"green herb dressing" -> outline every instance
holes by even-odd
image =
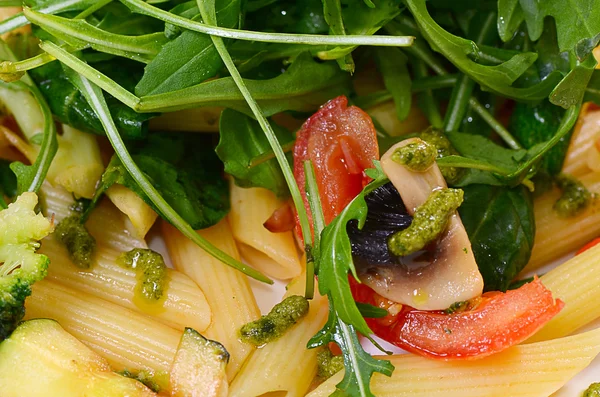
[[[293,295],[285,299],[273,307],[269,314],[263,316],[259,319],[246,324],[240,329],[240,336],[243,342],[249,343],[256,346],[260,346],[273,341],[281,337],[285,332],[302,318],[307,315],[309,308],[309,304],[306,298],[297,295]]]
[[[56,227],[55,234],[60,242],[67,248],[69,255],[74,264],[81,268],[90,268],[93,256],[96,246],[96,240],[88,231],[81,221],[80,215],[76,214],[63,219]]]
[[[317,365],[318,363],[317,376],[323,381],[329,378],[344,368],[343,356],[334,356],[329,348],[325,348],[317,354]]]
[[[167,268],[161,255],[153,250],[136,248],[120,255],[117,259],[117,263],[122,267],[135,270],[137,274],[136,296],[146,301],[155,302],[159,301],[163,297],[168,286],[168,281]]]
[[[580,181],[569,175],[564,174],[560,174],[555,180],[556,185],[562,190],[562,195],[555,203],[553,207],[560,217],[572,217],[577,215],[584,211],[591,204],[593,197],[591,193],[587,189]]]
[[[406,229],[395,233],[388,239],[388,246],[391,253],[397,256],[405,256],[423,249],[426,245],[434,241],[446,228],[451,216],[452,216],[463,201],[463,191],[459,189],[453,189],[447,188],[432,192],[426,201],[420,206],[415,211],[411,225]]]
[[[600,383],[592,383],[586,390],[583,394],[582,397],[600,397]]]
[[[396,149],[392,156],[392,160],[404,166],[412,171],[419,172],[423,172],[429,169],[433,164],[437,156],[437,152],[436,147],[424,141],[412,143]]]
[[[459,155],[459,152],[454,147],[450,141],[440,129],[430,128],[417,135],[420,139],[435,147],[437,150],[437,158],[441,158],[453,155]],[[464,171],[462,169],[454,167],[441,167],[440,170],[446,181],[450,184],[456,183],[462,176]]]

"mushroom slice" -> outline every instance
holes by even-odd
[[[446,230],[421,258],[407,257],[401,258],[400,263],[380,264],[359,264],[360,279],[380,295],[390,300],[423,310],[442,310],[450,307],[453,303],[467,300],[481,295],[483,288],[483,280],[476,263],[468,236],[458,214],[454,213],[450,219]],[[392,160],[392,155],[396,149],[409,144],[418,142],[419,138],[412,138],[396,144],[383,155],[381,161],[382,168],[398,191],[408,212],[412,216],[417,208],[424,203],[433,191],[448,187],[436,163],[424,172],[414,172]]]

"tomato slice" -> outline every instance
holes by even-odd
[[[311,226],[312,218],[305,189],[304,161],[311,160],[314,168],[320,195],[325,221],[327,223],[331,222],[362,189],[369,180],[364,173],[365,169],[373,167],[373,160],[380,158],[375,128],[369,115],[356,106],[347,106],[348,100],[344,95],[331,100],[305,122],[298,132],[294,150],[294,174],[304,200],[304,205],[308,212]],[[296,214],[296,233],[301,238],[301,232]]]
[[[576,255],[578,255],[599,244],[600,244],[600,238],[597,238],[589,242],[582,247],[577,251]]]
[[[399,304],[388,301],[378,295],[368,287],[353,280],[351,284],[353,295],[357,301],[382,307],[392,313],[386,317],[378,319],[366,319],[374,333],[385,340],[405,350],[429,357],[449,360],[481,358],[501,351],[525,340],[537,331],[561,310],[565,303],[554,299],[551,292],[537,279],[516,289],[505,293],[495,292],[485,294],[474,302],[472,309],[452,314],[447,314],[440,311],[422,311],[405,306],[398,309]]]

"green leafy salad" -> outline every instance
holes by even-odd
[[[502,297],[540,285],[538,279],[524,279],[520,275],[532,256],[536,232],[535,199],[554,191],[562,192],[553,209],[560,219],[575,219],[595,204],[596,196],[575,176],[561,172],[576,124],[589,106],[600,105],[600,74],[593,52],[600,40],[600,0],[517,0],[477,1],[453,0],[0,0],[0,7],[23,7],[0,22],[0,103],[0,209],[16,212],[19,195],[40,191],[45,181],[65,187],[79,202],[72,216],[55,228],[77,266],[89,270],[97,242],[86,232],[85,223],[115,185],[126,188],[212,257],[262,283],[274,283],[268,276],[225,252],[196,231],[215,226],[230,213],[230,181],[241,188],[264,188],[289,205],[286,232],[293,229],[305,262],[305,299],[312,300],[317,291],[329,301],[328,322],[307,344],[307,349],[319,349],[319,375],[346,371],[336,386],[336,395],[372,397],[371,380],[375,373],[393,376],[393,363],[365,352],[363,336],[378,346],[373,334],[415,353],[441,358],[471,357],[469,345],[438,355],[436,347],[384,327],[381,318],[410,319],[412,305],[384,303],[396,301],[378,291],[360,295],[370,271],[363,271],[365,263],[380,265],[390,258],[408,267],[407,278],[416,272],[403,258],[421,263],[417,254],[428,253],[459,215],[470,244],[456,251],[473,257],[483,283],[478,292],[498,291]],[[314,148],[297,131],[311,128],[341,96],[373,125],[373,143],[358,137],[363,149],[341,143],[348,173],[362,177],[362,184],[333,212],[322,187],[342,182],[324,179],[317,157],[298,157],[303,146],[308,154]],[[44,261],[43,269],[33,272],[34,263],[19,269],[32,275],[0,284],[0,337],[8,337],[23,316],[24,300],[47,267],[45,255],[28,260]],[[405,194],[385,167],[387,149],[394,150],[394,161],[416,177],[438,168],[444,185],[416,210],[408,207]],[[257,319],[260,329],[244,328],[244,337],[256,345],[271,340],[270,326],[280,335],[309,312],[306,300],[296,295],[303,309],[288,308],[281,317]],[[146,295],[162,297],[167,271],[161,257],[139,270]],[[442,308],[422,308],[453,319],[487,307],[468,298]],[[44,231],[19,233],[20,251],[32,256],[38,240],[51,231],[44,222]],[[14,268],[16,251],[3,247],[5,230],[0,230],[0,277],[15,277],[2,253],[8,251]],[[516,345],[546,323],[531,315],[532,328],[510,341]],[[438,326],[452,346],[460,331]],[[375,148],[365,167],[357,152]],[[27,216],[33,220],[34,199],[27,195]],[[352,137],[360,115],[344,127]],[[136,258],[123,256],[127,268],[136,269]],[[397,150],[407,138],[418,140]],[[98,142],[102,156],[90,150]],[[340,354],[328,349],[336,344]]]

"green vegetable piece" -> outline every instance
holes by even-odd
[[[39,241],[51,232],[52,226],[49,220],[34,211],[38,201],[37,196],[33,193],[24,193],[0,213],[0,341],[6,339],[18,325],[25,313],[24,301],[31,293],[31,285],[45,277],[50,261],[47,256],[34,253],[40,246]]]
[[[240,329],[240,336],[243,342],[249,343],[256,346],[260,346],[278,339],[291,327],[308,314],[309,306],[307,299],[301,296],[294,295],[288,297],[273,307],[269,314],[263,316],[259,319],[246,324]]]
[[[81,268],[87,269],[91,267],[93,257],[96,246],[96,240],[81,222],[81,218],[79,214],[75,214],[63,219],[56,227],[55,233],[60,242],[67,248],[69,255],[74,264]]]
[[[137,380],[143,384],[155,393],[159,393],[164,390],[168,388],[169,384],[169,372],[159,371],[156,372],[144,369],[140,370],[130,370],[126,368],[121,371],[117,371],[116,373],[122,376],[133,379]]]
[[[392,155],[392,160],[404,166],[412,171],[421,172],[425,171],[431,167],[435,161],[438,153],[436,147],[422,140],[421,142],[408,144],[397,149]]]
[[[161,299],[166,291],[168,282],[167,268],[162,255],[150,249],[135,248],[130,251],[121,254],[117,259],[117,263],[124,268],[134,269],[137,274],[137,281],[136,292],[145,299],[153,302]]]
[[[317,375],[322,381],[326,380],[344,368],[343,356],[334,356],[329,348],[326,347],[317,354]]]
[[[572,217],[577,215],[584,211],[591,204],[593,196],[587,188],[580,181],[569,175],[564,174],[560,174],[555,180],[556,185],[563,191],[562,195],[554,204],[553,209],[562,217]]]
[[[468,301],[460,301],[454,303],[448,308],[443,312],[446,314],[452,314],[463,311],[468,307],[469,303]]]
[[[592,383],[586,390],[583,394],[582,397],[600,397],[600,383]]]
[[[453,155],[457,155],[459,154],[443,131],[432,127],[418,134],[420,139],[434,146],[437,150],[437,159]],[[442,167],[441,172],[448,184],[453,184],[457,183],[463,175],[463,170],[455,167]]]
[[[420,206],[416,210],[413,216],[413,221],[409,227],[401,231],[395,233],[388,239],[388,245],[390,252],[397,256],[405,256],[423,249],[426,245],[434,241],[446,228],[451,216],[463,202],[463,191],[459,189],[453,189],[447,188],[432,192],[426,201]]]
[[[512,281],[528,263],[533,245],[535,233],[535,221],[531,193],[522,185],[511,189],[507,187],[476,184],[464,187],[464,202],[458,210],[470,240],[473,253],[484,280],[484,290],[489,291],[506,291]]]

